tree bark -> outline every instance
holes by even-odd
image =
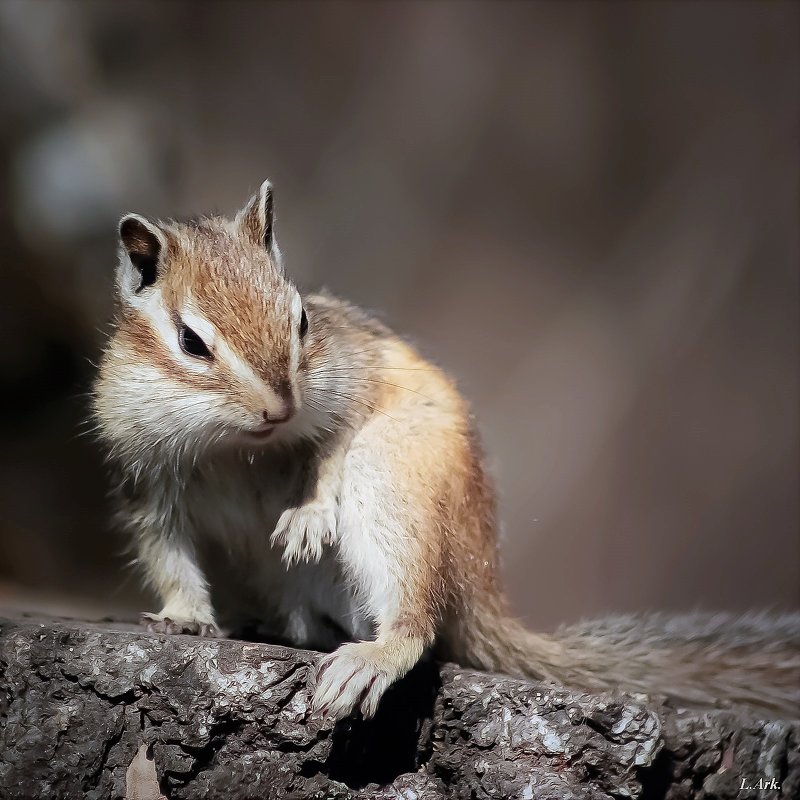
[[[167,798],[491,798],[588,799],[638,797],[654,800],[685,798],[800,798],[800,721],[759,721],[750,712],[681,710],[638,696],[587,694],[426,661],[388,692],[375,720],[351,719],[329,729],[309,709],[314,653],[241,641],[158,636],[131,625],[24,619],[0,621],[0,798],[126,798],[132,800]]]

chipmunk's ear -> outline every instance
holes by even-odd
[[[159,271],[159,263],[167,244],[165,234],[158,226],[141,216],[134,214],[128,214],[121,219],[119,227],[119,236],[123,252],[121,258],[121,278],[125,286],[120,288],[132,288],[136,294],[156,282]]]
[[[265,248],[274,260],[276,266],[280,267],[280,254],[274,234],[274,202],[272,185],[269,180],[265,180],[243,209],[237,215],[237,222],[242,233],[254,243]]]

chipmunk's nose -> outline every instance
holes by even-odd
[[[265,422],[271,424],[278,424],[286,422],[293,416],[296,410],[291,387],[288,382],[284,382],[276,388],[275,392],[278,397],[280,402],[273,411],[265,410],[262,413]]]
[[[287,408],[280,412],[270,412],[265,409],[262,413],[263,418],[266,423],[273,424],[278,424],[286,422],[293,416],[295,410]]]

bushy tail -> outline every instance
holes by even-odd
[[[469,624],[460,626],[460,645],[452,655],[464,665],[559,683],[579,690],[620,690],[668,697],[673,704],[716,707],[747,706],[770,716],[800,718],[800,613],[735,615],[729,614],[708,614],[616,616],[562,628],[550,637],[529,632],[499,609],[470,614]]]

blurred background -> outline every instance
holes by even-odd
[[[609,611],[800,606],[799,457],[800,21],[795,3],[361,3],[61,2],[2,0],[0,7],[0,248],[2,273],[0,381],[0,605],[70,614],[116,614],[156,608],[125,565],[123,538],[111,527],[101,452],[91,438],[79,436],[96,361],[111,317],[116,222],[128,210],[158,217],[237,209],[266,175],[275,182],[279,235],[289,270],[303,288],[324,286],[371,309],[454,375],[474,406],[500,492],[505,573],[515,608],[528,624],[544,628]]]

